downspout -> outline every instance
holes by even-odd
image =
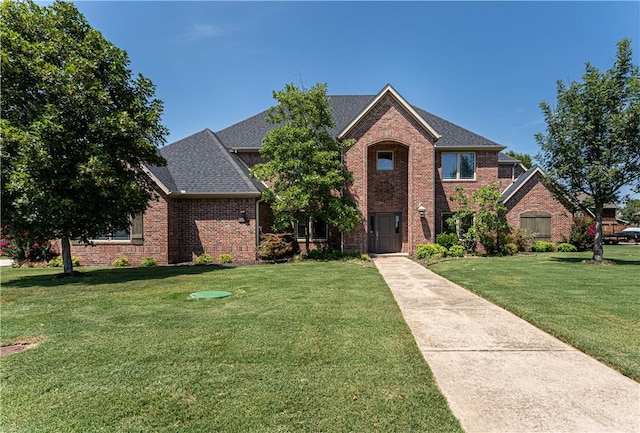
[[[515,168],[517,164],[518,163],[514,163],[512,167],[512,182],[516,181],[515,180]]]
[[[256,212],[255,225],[256,247],[256,257],[257,255],[257,247],[259,247],[260,243],[260,228],[259,224],[260,220],[260,215],[259,206],[262,201],[263,203],[263,199],[259,198],[256,202]]]

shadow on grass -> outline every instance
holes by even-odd
[[[609,263],[602,264],[605,266],[609,264],[625,266],[630,266],[628,265],[636,266],[640,265],[640,260],[628,260],[613,258],[607,258],[605,254],[604,260]],[[592,264],[587,262],[591,259],[586,259],[583,257],[552,257],[551,260],[556,262],[571,263],[579,263]],[[594,264],[593,264],[595,266],[599,266]]]
[[[47,287],[55,287],[79,285],[92,285],[119,284],[141,280],[158,280],[183,275],[196,275],[232,269],[236,266],[208,265],[196,265],[192,266],[167,266],[144,268],[112,268],[80,270],[80,276],[59,278],[60,274],[48,274],[18,276],[2,283],[6,287],[27,288],[36,286]]]

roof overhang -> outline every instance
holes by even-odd
[[[250,193],[224,192],[197,192],[177,191],[173,191],[168,194],[171,198],[184,199],[196,199],[209,198],[218,199],[231,198],[235,199],[250,198],[260,198],[262,194],[258,192]]]
[[[142,169],[145,174],[155,183],[156,183],[159,188],[167,195],[171,194],[171,193],[170,189],[151,172],[143,163],[142,165]]]
[[[526,177],[521,180],[519,179],[516,181],[520,182],[518,186],[509,191],[512,185],[508,187],[502,192],[503,196],[501,199],[502,203],[505,203],[515,195],[536,173],[541,175],[542,177],[546,177],[546,175],[540,167],[536,166],[533,170],[526,174]],[[504,195],[504,194],[508,191],[508,195]],[[525,174],[521,175],[525,177]]]
[[[448,151],[453,151],[457,152],[462,151],[480,151],[497,152],[501,151],[506,148],[506,146],[498,145],[488,145],[466,146],[438,146],[436,143],[434,146],[436,150],[441,152]],[[508,164],[512,164],[512,162]]]
[[[390,95],[399,102],[408,113],[437,140],[442,136],[422,118],[402,96],[388,83],[382,90],[364,110],[357,116],[350,123],[343,131],[338,134],[337,138],[340,140],[344,139],[347,134],[352,131],[357,124],[366,117],[369,113],[385,96]]]

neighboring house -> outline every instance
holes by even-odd
[[[437,234],[448,230],[445,220],[453,210],[450,199],[457,186],[462,186],[470,193],[488,184],[498,183],[504,191],[503,200],[508,209],[507,218],[513,227],[535,227],[540,238],[558,242],[571,231],[572,214],[562,203],[556,200],[542,182],[544,174],[538,167],[527,170],[516,160],[500,152],[506,147],[409,104],[388,84],[378,95],[330,96],[330,104],[336,125],[331,132],[338,140],[355,139],[355,145],[344,153],[344,163],[356,180],[347,192],[354,199],[362,216],[361,225],[351,233],[340,233],[318,220],[309,227],[299,226],[294,229],[300,238],[310,229],[314,246],[327,246],[347,252],[359,251],[371,253],[398,252],[413,254],[418,244],[433,243]],[[260,199],[264,185],[249,176],[249,168],[262,160],[259,151],[264,135],[274,126],[265,122],[266,111],[214,133],[207,129],[159,149],[168,162],[167,167],[148,167],[148,174],[157,184],[159,199],[151,203],[143,218],[135,219],[128,239],[96,240],[93,247],[73,245],[72,254],[80,257],[83,264],[110,264],[116,257],[127,256],[134,264],[151,255],[161,264],[192,261],[198,254],[209,253],[216,259],[219,254],[228,253],[237,261],[255,261],[260,232],[269,232],[269,206]]]

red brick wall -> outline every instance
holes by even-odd
[[[546,212],[551,214],[551,242],[562,242],[564,236],[568,238],[570,236],[572,224],[572,214],[562,203],[555,199],[551,193],[543,183],[539,174],[535,174],[533,178],[531,179],[510,199],[505,203],[508,209],[507,218],[508,223],[514,228],[520,228],[520,215],[525,212]]]
[[[132,245],[130,241],[94,241],[94,246],[72,245],[71,250],[72,256],[77,256],[82,266],[109,266],[116,259],[124,256],[128,258],[132,265],[139,265],[142,260],[147,257],[154,257],[159,265],[169,263],[168,245],[167,241],[168,233],[167,227],[168,211],[168,197],[161,193],[159,200],[151,202],[143,217],[143,233],[144,241],[142,245]],[[58,251],[62,250],[58,245]]]
[[[433,139],[429,133],[405,111],[401,104],[390,95],[386,95],[350,133],[348,137],[356,140],[356,144],[345,153],[345,166],[353,172],[355,180],[349,192],[357,203],[363,218],[361,224],[354,232],[344,235],[344,248],[346,252],[361,251],[369,251],[367,222],[369,213],[382,209],[391,212],[401,212],[403,216],[403,229],[402,252],[413,253],[417,244],[433,241],[434,176],[433,171]],[[389,175],[370,175],[371,167],[375,167],[375,150],[380,150],[386,146],[398,150],[400,158],[396,162],[406,159],[406,166],[400,166],[400,173]],[[376,182],[386,176],[394,191],[407,191],[400,193],[395,193],[393,207],[382,205],[380,200],[376,201]],[[421,201],[428,210],[427,218],[421,219],[416,209]]]
[[[442,159],[441,151],[437,153],[436,158],[437,169],[435,221],[436,233],[441,233],[441,216],[443,212],[453,212],[458,211],[457,204],[450,200],[451,196],[455,194],[456,187],[461,186],[466,190],[468,198],[473,193],[486,185],[498,182],[498,153],[494,151],[490,152],[484,152],[476,151],[476,180],[443,180],[441,163]]]
[[[508,165],[502,164],[498,166],[498,179],[500,183],[502,190],[506,189],[510,184],[522,174],[525,172],[519,164],[513,165]]]
[[[231,254],[235,262],[247,262],[256,260],[256,199],[174,199],[171,204],[171,217],[173,221],[169,235],[170,255],[172,262],[185,262],[192,261],[199,255],[206,253],[211,254],[215,262],[220,254]],[[246,211],[249,218],[249,224],[238,223],[242,211]]]
[[[256,164],[263,162],[264,162],[264,159],[260,156],[259,152],[238,152],[237,155],[246,165],[250,168]]]

